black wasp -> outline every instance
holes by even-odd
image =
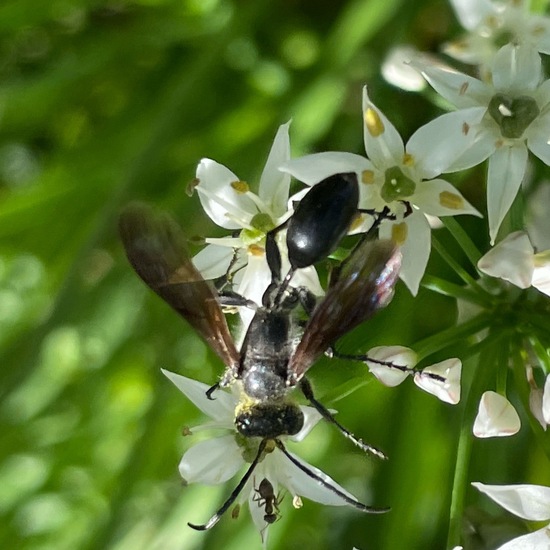
[[[266,254],[273,281],[264,294],[261,306],[231,292],[220,294],[196,269],[186,251],[185,238],[179,226],[167,214],[157,213],[144,204],[132,204],[121,214],[119,228],[129,261],[143,281],[180,314],[218,355],[226,366],[222,380],[208,391],[209,398],[218,387],[238,386],[241,396],[235,411],[235,427],[242,436],[259,440],[257,453],[245,474],[226,502],[206,524],[189,526],[199,530],[211,529],[236,499],[265,455],[277,448],[300,470],[351,505],[364,512],[379,513],[388,510],[367,506],[348,496],[306,468],[287,452],[280,436],[297,434],[303,427],[304,415],[289,393],[298,386],[312,406],[360,448],[384,458],[384,454],[360,440],[339,424],[328,410],[316,400],[304,373],[342,336],[370,317],[389,302],[398,276],[401,258],[400,252],[392,242],[373,238],[373,232],[362,238],[332,278],[325,297],[316,304],[305,290],[288,286],[295,269],[313,264],[330,253],[346,233],[357,212],[358,188],[356,174],[339,174],[319,183],[300,202],[294,214],[286,224],[291,269],[282,282],[280,254],[271,233],[266,240]],[[221,305],[250,306],[255,312],[239,352],[230,334]],[[300,340],[295,346],[300,329],[292,313],[300,302],[309,315]],[[319,196],[317,187],[324,185],[332,200]]]

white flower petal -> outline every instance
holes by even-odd
[[[526,131],[525,134],[527,138],[527,146],[539,159],[547,165],[550,165],[550,134],[549,130],[550,126],[550,110],[536,118]]]
[[[432,365],[423,369],[421,373],[416,373],[414,377],[414,381],[416,385],[425,391],[435,396],[442,401],[451,404],[455,404],[459,403],[461,394],[461,378],[462,362],[457,358],[451,358]],[[434,379],[429,374],[435,374],[444,378],[445,382]]]
[[[496,13],[495,5],[488,0],[450,0],[451,5],[453,8],[457,17],[464,28],[468,30],[472,30],[482,23],[485,18]]]
[[[267,287],[271,282],[271,274],[264,254],[262,255],[248,254],[248,263],[245,272],[237,290],[237,293],[253,301],[257,304],[261,304],[263,295]]]
[[[491,41],[477,34],[470,33],[470,34],[463,35],[456,40],[444,43],[441,49],[443,53],[457,60],[467,64],[480,65],[479,72],[484,75],[487,71],[486,66],[491,63],[495,53],[495,46]]]
[[[482,396],[479,406],[479,410],[474,423],[473,430],[474,435],[479,438],[500,437],[505,437],[513,435],[519,431],[521,423],[518,415],[511,403],[503,396],[493,391],[486,391]]]
[[[536,36],[536,46],[539,52],[547,54],[550,54],[550,19],[544,15],[537,15],[531,14],[530,19],[530,33],[534,36]]]
[[[531,285],[541,292],[550,297],[550,264],[546,263],[545,265],[537,265],[537,255],[534,256],[535,264]]]
[[[534,532],[518,537],[499,547],[497,550],[548,550],[550,542],[550,526],[547,526]]]
[[[415,59],[411,63],[411,65],[421,71],[425,78],[438,94],[442,96],[459,109],[463,109],[473,107],[487,106],[490,99],[493,94],[492,88],[486,85],[479,80],[457,71],[449,67],[443,67]]]
[[[369,98],[367,86],[363,87],[363,109],[364,143],[367,155],[377,169],[383,170],[388,167],[401,164],[403,159],[404,151],[404,145],[401,137],[394,126]]]
[[[349,505],[344,499],[336,494],[313,479],[291,463],[288,460],[279,450],[277,453],[287,462],[284,470],[285,478],[280,480],[281,484],[285,485],[289,490],[293,496],[297,495],[322,504],[336,506],[342,506]],[[290,453],[298,462],[318,476],[326,483],[334,487],[350,498],[356,500],[354,496],[338,484],[329,476],[317,468],[302,460],[292,453]]]
[[[540,424],[546,432],[548,424],[544,418],[543,409],[543,397],[544,391],[540,388],[531,388],[529,395],[529,407],[533,415]]]
[[[451,164],[446,171],[450,173],[465,170],[477,165],[486,160],[489,156],[493,154],[496,148],[496,141],[501,137],[496,125],[488,127],[480,127],[477,131],[474,142],[471,147],[464,152],[456,161]]]
[[[360,174],[365,170],[372,170],[373,166],[369,160],[362,156],[345,152],[321,152],[290,160],[280,166],[280,170],[290,173],[293,177],[308,185],[313,185],[332,175],[340,173],[353,172]]]
[[[207,244],[211,244],[220,247],[235,249],[236,248],[243,248],[244,244],[242,239],[239,237],[232,237],[226,236],[228,237],[207,237],[204,239]]]
[[[232,478],[244,464],[241,450],[235,441],[234,434],[201,441],[192,447],[184,454],[179,466],[180,476],[189,483],[201,483],[209,485],[220,484]]]
[[[232,249],[224,246],[218,246],[213,244],[209,244],[196,255],[193,258],[193,264],[206,280],[218,278],[226,274],[234,254]]]
[[[382,361],[388,361],[400,366],[412,368],[417,364],[417,355],[412,349],[402,346],[381,346],[370,349],[367,353],[368,357]],[[408,377],[409,372],[375,363],[371,361],[366,361],[369,370],[380,382],[389,387],[393,387],[399,385],[404,379]]]
[[[321,285],[316,269],[313,267],[305,267],[307,268],[297,269],[292,279],[292,286],[297,287],[305,287],[311,291],[316,296],[320,296],[324,295],[324,291]]]
[[[219,226],[228,229],[241,229],[241,225],[233,220],[236,218],[248,220],[256,213],[257,209],[253,201],[243,193],[237,193],[230,184],[239,181],[238,177],[226,167],[208,158],[203,158],[197,167],[196,176],[200,183],[195,188],[198,193],[203,208],[210,218]]]
[[[216,391],[213,399],[208,399],[205,392],[211,387],[202,383],[166,370],[161,369],[162,373],[200,410],[205,414],[211,418],[222,424],[227,424],[227,428],[234,428],[233,423],[233,419],[236,403],[236,399],[231,393],[224,391]]]
[[[504,218],[516,196],[525,173],[527,165],[528,152],[523,142],[513,146],[504,146],[497,149],[489,159],[487,186],[488,217],[491,241],[492,245],[495,240],[500,226]]]
[[[550,424],[550,373],[546,378],[544,389],[544,393],[542,403],[542,411],[543,417],[547,424]]]
[[[545,108],[550,102],[550,79],[546,79],[532,94],[536,101],[538,106],[541,110]]]
[[[431,247],[431,239],[430,228],[426,218],[422,212],[415,211],[402,222],[395,224],[391,222],[382,224],[380,231],[380,238],[392,238],[392,234],[397,233],[401,235],[405,233],[405,240],[397,242],[401,246],[402,257],[402,266],[400,272],[400,277],[413,295],[417,294],[420,282],[425,271],[429,256]]]
[[[289,437],[292,441],[299,442],[303,440],[306,437],[322,418],[320,414],[315,408],[308,406],[301,406],[300,408],[304,415],[304,424],[301,430],[295,435]]]
[[[411,137],[406,146],[406,152],[413,155],[416,170],[422,179],[430,179],[444,172],[474,143],[476,135],[475,127],[482,119],[486,111],[486,107],[473,107],[449,113],[440,116],[418,129]]]
[[[386,81],[395,86],[408,91],[421,91],[426,86],[426,82],[419,71],[410,65],[410,61],[412,58],[422,54],[412,46],[406,45],[400,45],[392,47],[382,63],[381,72]]]
[[[533,47],[525,45],[520,45],[506,44],[496,53],[493,64],[492,71],[493,84],[496,90],[517,93],[533,90],[540,84],[542,77],[542,65],[540,56]]]
[[[513,514],[527,520],[534,521],[544,521],[550,519],[550,487],[526,484],[510,485],[487,485],[477,482],[473,482],[472,485],[485,494],[498,504]]]
[[[493,277],[497,277],[507,281],[523,289],[530,287],[534,270],[533,248],[526,232],[522,231],[517,231],[509,235],[490,250],[479,260],[477,266],[479,270]]]
[[[435,179],[418,183],[412,201],[422,212],[428,215],[440,217],[443,216],[453,216],[462,214],[481,215],[461,194],[455,187],[445,180],[441,179]]]
[[[280,171],[279,167],[290,158],[290,149],[289,130],[290,122],[279,127],[263,171],[261,175],[258,194],[265,204],[269,206],[275,217],[279,217],[285,213],[289,193],[290,179],[289,175]]]

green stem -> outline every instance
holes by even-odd
[[[461,541],[462,525],[465,495],[467,487],[469,467],[473,441],[472,428],[477,412],[480,398],[487,385],[496,362],[497,346],[495,345],[485,349],[480,356],[473,376],[473,380],[467,395],[466,403],[461,424],[461,428],[457,450],[457,455],[451,500],[449,532],[447,542],[447,548],[452,548],[459,545]],[[497,340],[505,340],[502,333]]]
[[[523,323],[530,324],[537,328],[541,330],[546,334],[550,333],[550,320],[546,314],[540,314],[532,311],[523,319],[519,316],[518,321]]]
[[[467,272],[446,249],[434,235],[432,235],[432,241],[433,247],[447,264],[451,267],[464,282],[483,296],[487,296],[487,292],[480,286],[476,279]]]
[[[460,325],[451,327],[427,338],[418,342],[413,346],[418,356],[419,361],[424,358],[467,338],[473,336],[482,330],[488,328],[491,322],[491,318],[487,313],[483,313]]]
[[[461,286],[432,275],[425,275],[422,280],[421,284],[423,287],[438,293],[439,294],[459,299],[484,307],[489,307],[492,305],[486,295],[481,295],[470,288]]]
[[[525,229],[524,216],[525,207],[524,206],[524,199],[521,187],[513,202],[508,214],[509,218],[510,232],[520,231]]]
[[[550,357],[546,349],[535,334],[531,334],[528,338],[534,353],[539,361],[544,372],[547,376],[550,372]]]
[[[460,246],[473,266],[476,267],[478,262],[481,257],[481,253],[465,231],[455,218],[450,216],[441,217],[441,221]]]

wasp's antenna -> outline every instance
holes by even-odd
[[[382,459],[386,459],[388,458],[383,452],[359,439],[337,421],[329,410],[325,406],[315,399],[311,385],[307,379],[303,378],[300,382],[300,388],[306,398],[315,409],[320,413],[323,418],[338,428],[344,436],[365,452],[375,455]]]
[[[299,469],[322,486],[341,498],[348,504],[363,512],[377,514],[388,512],[391,508],[377,508],[368,506],[352,498],[325,480],[299,461],[288,452],[281,441],[277,439],[275,443],[284,455]]]
[[[197,524],[188,523],[189,527],[199,531],[203,531],[208,530],[218,523],[223,515],[235,501],[248,481],[260,460],[265,449],[268,439],[263,439],[260,444],[255,458],[244,475],[227,500],[221,507],[210,519],[206,524],[196,525]]]

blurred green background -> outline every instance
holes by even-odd
[[[202,212],[197,198],[185,194],[199,160],[206,155],[226,165],[254,188],[278,125],[292,118],[291,141],[294,156],[314,151],[345,150],[362,154],[361,87],[369,82],[371,96],[406,136],[440,112],[421,96],[393,88],[380,77],[380,66],[390,46],[406,41],[430,52],[459,30],[447,2],[392,0],[331,1],[127,0],[4,0],[0,5],[0,434],[0,547],[8,549],[236,549],[260,547],[259,537],[244,509],[238,521],[226,516],[210,533],[197,533],[186,527],[186,521],[203,522],[219,507],[234,486],[182,488],[177,469],[181,454],[193,441],[180,437],[182,426],[198,424],[204,419],[160,373],[161,367],[213,384],[224,367],[180,319],[138,280],[126,261],[116,231],[117,212],[131,199],[145,200],[172,211],[190,235],[221,235]],[[338,418],[355,433],[388,452],[388,463],[367,458],[329,426],[321,425],[293,451],[319,467],[368,504],[393,507],[386,516],[365,516],[351,509],[325,507],[305,500],[303,509],[293,510],[288,494],[282,504],[282,519],[270,529],[270,548],[331,549],[441,549],[445,547],[452,476],[462,408],[445,405],[408,383],[397,389],[385,389],[359,366],[325,359],[311,371],[319,399],[340,411]],[[373,321],[343,340],[342,348],[351,353],[382,344],[411,344],[455,322],[455,302],[422,290],[415,301],[400,284],[395,301]],[[471,478],[488,482],[524,481],[542,462],[538,453],[529,454],[528,443],[519,435],[514,442],[482,442]],[[484,193],[479,181],[462,192],[479,207]]]

